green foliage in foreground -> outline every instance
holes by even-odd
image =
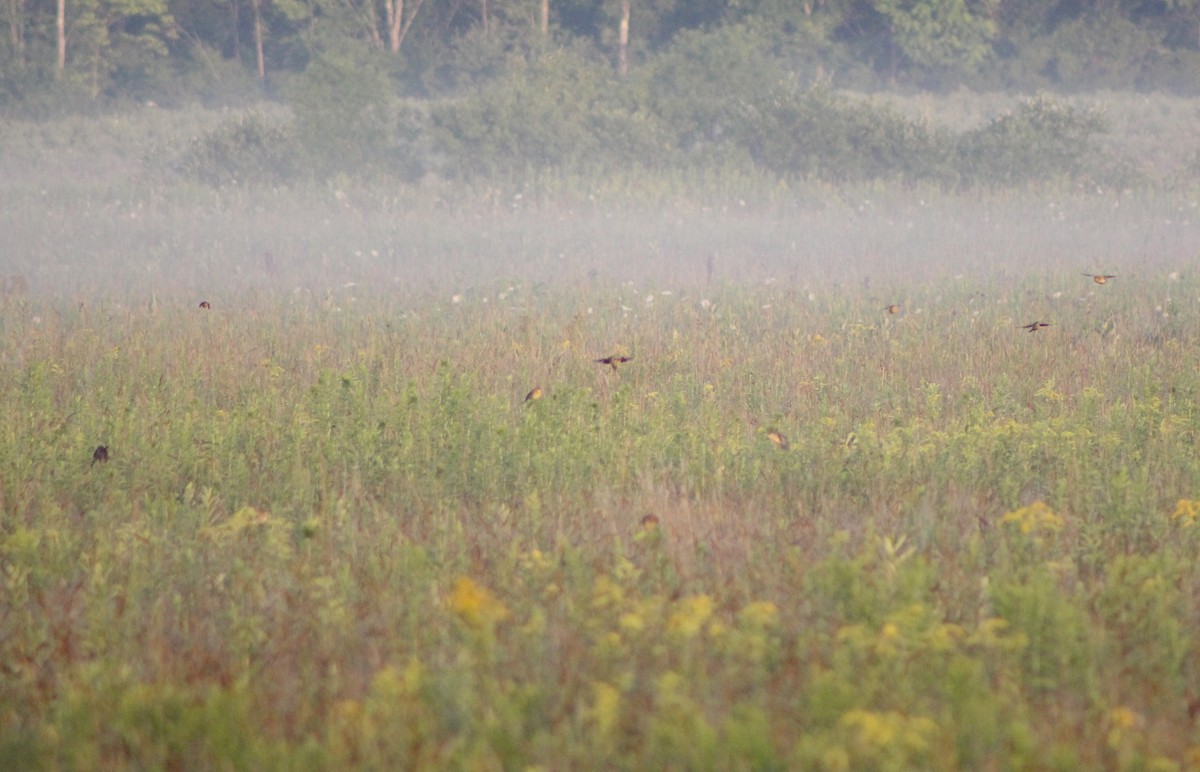
[[[0,431],[0,663],[0,768],[45,768],[749,768],[1184,768],[1200,759],[1194,719],[1200,636],[1200,471],[1195,278],[1109,287],[1064,307],[1057,326],[1029,335],[1011,295],[985,304],[971,285],[914,290],[898,316],[856,289],[811,301],[791,288],[720,288],[702,300],[648,292],[626,311],[627,298],[601,290],[511,291],[444,304],[363,298],[348,311],[284,302],[162,303],[153,314],[108,307],[63,310],[12,297],[3,306],[0,393],[8,415]],[[634,356],[616,373],[590,360],[617,350]],[[1170,317],[1150,310],[1170,289]],[[96,444],[109,445],[111,460],[92,464]]]

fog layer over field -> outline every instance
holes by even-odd
[[[1068,279],[1082,270],[1104,271],[1132,279],[1188,271],[1197,258],[1197,196],[1193,193],[1090,189],[1069,183],[1026,192],[974,190],[956,196],[929,186],[781,184],[772,189],[761,180],[697,176],[654,190],[653,181],[618,173],[586,183],[546,180],[531,187],[507,183],[455,186],[430,178],[412,185],[366,183],[350,179],[276,188],[247,185],[215,189],[163,178],[159,166],[174,120],[151,110],[142,116],[106,118],[95,128],[13,123],[7,132],[12,146],[0,162],[0,223],[5,273],[24,276],[35,295],[67,301],[103,297],[133,303],[159,297],[231,297],[247,291],[294,293],[296,297],[385,293],[437,301],[457,294],[479,298],[513,282],[529,287],[634,282],[639,288],[699,293],[714,282],[758,283],[776,281],[805,291],[860,284],[882,298],[902,287],[927,288],[934,279],[983,284],[1016,278],[1073,295]],[[196,124],[222,120],[207,113],[196,113]]]

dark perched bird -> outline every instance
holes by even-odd
[[[888,314],[898,314],[902,307],[898,304],[891,304],[883,308]]]
[[[768,439],[775,445],[782,450],[786,450],[791,446],[786,436],[777,430],[771,429],[767,435]]]
[[[204,309],[211,309],[211,305],[210,302],[205,300],[200,302],[199,308]]]
[[[97,462],[107,462],[109,459],[109,455],[108,446],[104,445],[99,445],[94,450],[92,458],[92,466]]]
[[[1036,321],[1030,324],[1024,325],[1021,327],[1031,333],[1038,331],[1038,330],[1052,325],[1053,323],[1042,322],[1040,321]]]
[[[536,386],[528,392],[525,398],[525,402],[537,400],[543,396],[543,391],[540,386]]]
[[[1116,278],[1118,277],[1115,275],[1099,275],[1087,273],[1083,273],[1082,275],[1090,277],[1097,284],[1103,284],[1107,283],[1109,279]]]
[[[612,355],[610,356],[594,360],[594,362],[609,365],[615,372],[617,369],[619,364],[625,363],[631,360],[631,356]]]

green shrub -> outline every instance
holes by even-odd
[[[984,14],[973,12],[965,0],[926,0],[922,2],[903,2],[899,0],[881,0],[875,4],[877,9],[887,17],[895,44],[909,61],[913,73],[933,87],[942,86],[979,72],[992,58],[991,41],[995,34],[995,23]]]
[[[1070,88],[1090,89],[1095,88],[1128,89],[1142,86],[1143,76],[1149,72],[1161,43],[1156,33],[1139,26],[1129,19],[1113,14],[1089,14],[1061,26],[1043,41],[1044,70],[1057,84]]]
[[[819,87],[803,92],[793,89],[782,89],[755,110],[744,131],[746,144],[756,163],[788,177],[813,178],[832,181],[852,181],[886,179],[914,180],[943,178],[951,172],[945,165],[951,143],[950,135],[903,117],[886,108],[839,99],[826,89]]]
[[[787,73],[778,59],[768,52],[765,37],[746,26],[735,26],[711,32],[684,33],[670,50],[656,57],[641,70],[639,78],[646,108],[673,134],[676,146],[682,151],[694,153],[716,145],[743,142],[743,126],[751,110],[770,101],[777,88],[787,80]]]
[[[1001,115],[980,128],[965,132],[958,137],[958,166],[962,181],[968,185],[1013,186],[1059,178],[1076,178],[1083,174],[1088,163],[1097,163],[1099,153],[1094,142],[1096,135],[1106,131],[1106,123],[1100,114],[1091,110],[1081,110],[1047,96],[1042,95],[1026,101],[1014,111]]]
[[[992,581],[991,594],[997,616],[1010,624],[1014,632],[1027,638],[1028,646],[1023,649],[1021,662],[1026,688],[1038,691],[1069,691],[1079,694],[1089,694],[1094,687],[1096,653],[1085,611],[1065,593],[1049,570],[1041,566],[1025,575]]]
[[[318,178],[342,174],[393,174],[414,179],[424,171],[425,159],[420,140],[424,119],[423,113],[399,100],[390,79],[377,57],[329,52],[316,58],[288,89],[288,102],[295,115],[295,131],[303,161]]]
[[[272,185],[289,181],[295,174],[297,166],[297,152],[292,133],[287,127],[272,121],[259,111],[236,115],[192,141],[175,165],[176,172],[213,186],[220,186],[253,183]]]
[[[613,166],[654,165],[663,148],[656,122],[628,104],[626,87],[612,74],[570,50],[556,50],[529,60],[517,59],[502,78],[461,98],[434,106],[432,113],[432,142],[451,172],[461,176],[518,174],[529,169],[551,168],[592,171]]]

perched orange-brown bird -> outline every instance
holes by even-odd
[[[1023,324],[1022,329],[1026,329],[1028,332],[1032,333],[1049,326],[1052,326],[1053,323],[1042,322],[1040,321],[1036,321],[1030,324],[1024,325]]]
[[[204,309],[211,309],[211,305],[209,301],[206,300],[199,303],[199,308]]]
[[[609,365],[615,372],[617,369],[619,364],[625,363],[631,360],[631,356],[612,355],[610,356],[594,360],[594,362]]]
[[[109,459],[109,455],[108,446],[104,445],[100,445],[95,448],[92,458],[92,466],[97,462],[107,462]]]
[[[891,304],[883,308],[888,314],[894,315],[899,313],[902,307],[898,304]]]
[[[543,391],[540,386],[536,386],[528,392],[525,398],[525,402],[537,400],[543,396]]]
[[[1082,275],[1090,277],[1097,284],[1103,284],[1107,283],[1109,279],[1117,278],[1117,275],[1099,275],[1087,273],[1083,273]]]
[[[775,445],[782,450],[786,450],[791,446],[786,436],[777,430],[771,429],[767,435],[768,439]]]

